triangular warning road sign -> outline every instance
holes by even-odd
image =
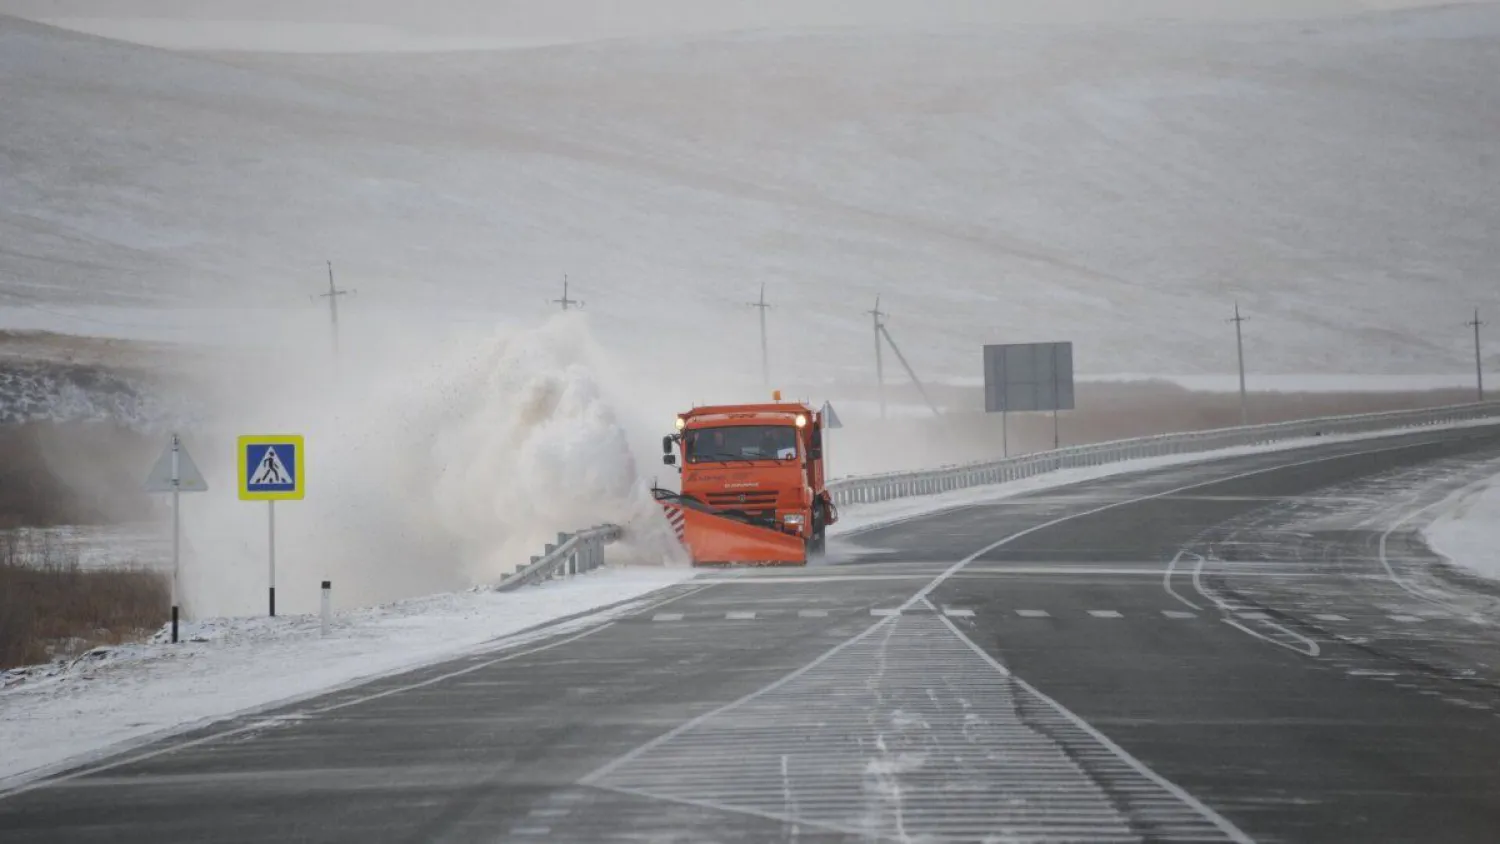
[[[177,471],[175,483],[173,476],[173,446],[169,444],[153,467],[145,482],[144,487],[147,492],[159,493],[174,492],[203,492],[208,490],[208,485],[184,445],[179,442],[176,447],[177,455]]]
[[[838,429],[843,427],[841,421],[834,410],[830,402],[826,401],[822,409],[823,424],[826,429]]]
[[[274,486],[289,485],[293,483],[292,477],[278,455],[275,446],[269,446],[259,464],[253,471],[250,482],[250,486]]]

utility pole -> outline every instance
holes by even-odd
[[[1474,344],[1477,390],[1478,402],[1484,402],[1484,392],[1480,335],[1480,327],[1486,323],[1480,321],[1478,309],[1476,307],[1473,319],[1465,325],[1472,326],[1474,333]]]
[[[342,290],[335,287],[334,277],[331,260],[326,262],[328,269],[328,293],[320,294],[320,298],[327,298],[329,303],[332,332],[332,339],[335,356],[339,354],[339,330],[337,301],[339,297],[349,295],[357,291]]]
[[[1242,335],[1242,325],[1248,318],[1241,315],[1236,301],[1234,308],[1234,317],[1227,321],[1235,323],[1238,364],[1240,404],[1240,423],[1242,427],[1248,425],[1247,403],[1244,358]]]
[[[880,333],[889,345],[928,406],[937,417],[942,415],[926,391],[925,387],[903,355],[885,326],[881,324],[879,328]]]
[[[581,301],[569,298],[568,287],[568,277],[565,273],[563,284],[563,294],[561,299],[550,301],[555,304],[560,304],[564,312],[568,311],[571,307],[576,306],[581,309],[585,303]]]
[[[875,350],[875,358],[881,420],[886,419],[886,403],[883,376],[883,366],[881,336],[884,329],[882,318],[887,315],[880,310],[880,297],[877,295],[874,309],[868,312],[873,317],[873,335]]]
[[[759,302],[746,303],[750,307],[758,308],[759,318],[763,380],[764,388],[769,390],[770,386],[769,371],[766,311],[771,307],[765,300],[765,285],[763,281],[760,288]]]

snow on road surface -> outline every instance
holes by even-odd
[[[103,655],[82,657],[69,667],[46,666],[27,676],[2,674],[8,687],[0,690],[0,789],[18,785],[63,763],[75,764],[107,750],[113,752],[171,732],[202,725],[238,713],[310,695],[487,648],[493,640],[550,621],[636,599],[692,576],[686,567],[604,569],[587,575],[505,593],[483,591],[440,595],[336,614],[329,638],[320,638],[317,616],[212,620],[186,624],[178,646],[165,641],[109,649]]]
[[[1453,564],[1491,579],[1500,580],[1500,475],[1490,481],[1463,490],[1451,497],[1438,508],[1441,514],[1423,529],[1423,535],[1430,548],[1448,559]]]

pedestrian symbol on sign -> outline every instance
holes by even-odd
[[[254,477],[250,481],[251,488],[264,486],[275,487],[286,487],[293,483],[292,477],[285,467],[277,454],[275,446],[267,446],[263,457],[260,461]]]

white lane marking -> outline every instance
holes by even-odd
[[[913,841],[1014,839],[1044,844],[1063,841],[1138,841],[1137,825],[1177,838],[1206,842],[1231,840],[1210,819],[1120,758],[977,654],[970,640],[952,635],[954,623],[928,603],[922,611],[885,618],[811,667],[692,722],[583,781],[595,788],[776,820],[810,835],[831,831],[868,840]]]
[[[1163,576],[1163,585],[1165,590],[1171,597],[1195,610],[1202,610],[1201,606],[1185,598],[1174,590],[1171,584],[1171,580],[1177,564],[1184,555],[1190,554],[1198,558],[1201,564],[1202,556],[1183,548],[1177,552],[1169,563]]]
[[[756,616],[756,611],[728,611],[725,616],[726,620],[753,620]]]
[[[1206,561],[1201,555],[1193,570],[1192,581],[1196,590],[1206,599],[1212,602],[1223,615],[1222,622],[1263,641],[1314,658],[1318,657],[1321,652],[1320,646],[1313,640],[1278,623],[1268,620],[1259,621],[1260,625],[1279,632],[1300,645],[1285,641],[1265,634],[1239,623],[1232,616],[1241,610],[1217,596],[1209,593],[1201,583],[1201,574]]]
[[[1273,617],[1265,612],[1253,611],[1251,612],[1241,612],[1237,614],[1240,619],[1259,621],[1268,621]]]
[[[574,809],[568,808],[534,808],[528,813],[530,816],[543,817],[563,817],[572,813]]]
[[[608,774],[680,734],[690,730],[717,714],[771,693],[809,672],[893,622],[900,615],[890,614],[861,632],[828,650],[804,666],[755,691],[719,708],[702,714],[688,721],[602,766],[579,780],[581,785],[592,785]]]
[[[878,617],[892,617],[900,615],[904,607],[896,608],[871,608],[870,615]]]
[[[658,613],[652,616],[652,622],[673,622],[682,620],[684,617],[684,613]]]
[[[1041,618],[1050,617],[1048,612],[1044,610],[1024,609],[1019,609],[1015,611],[1020,617],[1029,618]]]
[[[749,574],[736,577],[716,576],[700,576],[686,582],[693,585],[721,585],[750,586],[863,581],[925,580],[931,577],[930,573],[919,573],[893,574],[884,573],[874,574],[823,575],[796,576],[792,575],[760,576]]]
[[[1120,618],[1123,616],[1120,612],[1113,610],[1090,610],[1088,614],[1096,618]]]
[[[826,610],[808,609],[798,610],[798,618],[822,618],[827,617],[828,613]]]
[[[1073,712],[1011,672],[946,619],[942,618],[942,622],[971,649],[997,671],[1050,707],[1080,730],[1086,733],[1117,758],[1191,808],[1237,844],[1254,844],[1254,840],[1233,824],[1179,786],[1156,773]]]
[[[1162,614],[1166,617],[1172,619],[1191,619],[1197,617],[1196,613],[1186,611],[1172,610],[1162,610]]]
[[[1388,617],[1394,621],[1404,623],[1415,623],[1424,622],[1426,619],[1416,616],[1401,614],[1393,614]]]
[[[567,645],[612,627],[617,622],[609,621],[574,635],[541,646],[513,652],[432,678],[293,714],[304,718],[319,715],[433,685],[505,662]],[[126,756],[98,765],[82,768],[61,776],[27,783],[9,791],[0,792],[0,801],[40,788],[67,782],[216,741],[262,730],[266,721],[257,721],[245,725],[188,741],[170,744],[148,752]],[[316,693],[313,698],[325,697],[339,690],[335,688]],[[283,702],[263,707],[268,709],[291,704]],[[366,679],[360,683],[367,685],[373,681]],[[407,669],[405,673],[421,669]]]
[[[1064,515],[1019,531],[986,546],[953,564],[901,605],[905,609],[926,598],[939,586],[979,558],[1019,539],[1064,523],[1133,504],[1160,499],[1190,490],[1297,467],[1367,455],[1412,449],[1433,444],[1439,440],[1433,440],[1374,449],[1348,452],[1268,466],[1231,475],[1204,480],[1159,492],[1113,501],[1094,508]]]
[[[1111,502],[1094,508],[1062,516],[1019,531],[987,545],[950,566],[924,586],[896,611],[871,609],[871,614],[882,617],[865,630],[835,646],[801,668],[719,709],[702,714],[604,765],[581,779],[580,784],[591,785],[612,772],[679,735],[698,726],[717,714],[775,691],[812,670],[886,626],[901,618],[899,611],[926,599],[936,588],[979,558],[1018,539],[1067,522],[1139,502],[1158,499],[1186,491],[1301,466],[1366,455],[1423,447],[1436,441],[1421,441],[1396,446],[1339,453],[1322,457],[1267,466],[1233,475],[1213,478],[1155,493]],[[1093,735],[1126,762],[1197,810],[1241,844],[1253,844],[1252,839],[1180,788],[1151,771],[1076,716],[1016,677],[1017,682],[1067,716],[1080,728]],[[1008,674],[1002,666],[960,632],[945,618],[939,618],[997,669]]]
[[[1313,618],[1320,621],[1337,622],[1344,622],[1349,620],[1347,617],[1339,614],[1327,613],[1323,614],[1317,614],[1313,615]]]
[[[510,832],[515,835],[528,835],[545,836],[550,834],[552,828],[545,826],[529,826],[527,827],[513,827]]]
[[[969,566],[957,575],[964,578],[999,577],[1011,575],[1088,576],[1133,576],[1156,577],[1165,569],[1158,563],[1144,563],[1139,566],[1102,566],[1061,563],[1057,564],[1025,563],[1016,565],[1006,564],[991,566]]]
[[[1452,611],[1456,611],[1470,620],[1486,623],[1472,615],[1464,612],[1462,608],[1441,598],[1436,597],[1406,582],[1396,574],[1388,559],[1387,550],[1389,537],[1408,522],[1429,511],[1473,489],[1485,486],[1493,481],[1490,477],[1464,487],[1457,491],[1425,506],[1411,511],[1399,519],[1381,534],[1378,544],[1378,559],[1391,581],[1400,588],[1418,598]]]
[[[946,616],[953,617],[961,617],[963,618],[972,617],[976,614],[973,609],[961,608],[945,607],[943,611]]]

